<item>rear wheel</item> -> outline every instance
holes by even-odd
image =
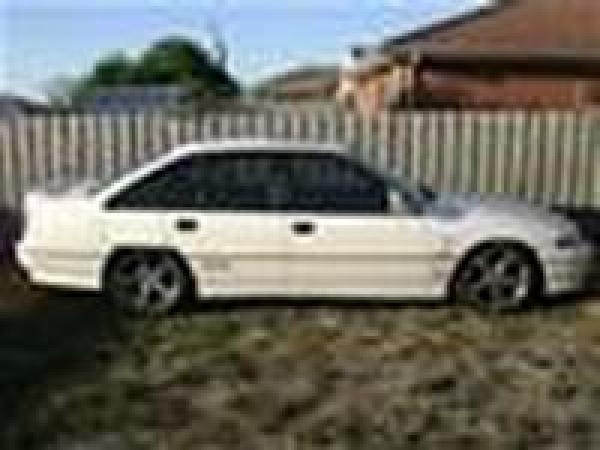
[[[118,308],[130,313],[150,316],[167,314],[172,311],[193,293],[191,276],[185,268],[176,257],[166,252],[142,251],[123,252],[115,257],[107,269],[105,279],[105,292],[110,299]]]
[[[486,312],[497,312],[514,310],[522,308],[528,301],[541,294],[541,272],[535,258],[524,249],[514,244],[497,243],[482,248],[466,259],[458,271],[452,285],[452,297],[458,301],[466,303]]]

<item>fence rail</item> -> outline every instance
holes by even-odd
[[[33,187],[47,184],[50,180],[59,179],[75,183],[86,178],[108,178],[140,165],[179,144],[188,142],[250,137],[319,142],[336,142],[348,144],[349,151],[375,165],[396,171],[412,179],[425,182],[440,190],[509,193],[537,203],[586,208],[600,207],[600,115],[593,111],[506,111],[492,112],[470,111],[440,111],[384,113],[376,117],[367,117],[322,108],[318,109],[271,110],[256,112],[177,114],[154,111],[142,113],[94,114],[57,113],[16,116],[0,120],[0,204],[19,207],[23,192]]]

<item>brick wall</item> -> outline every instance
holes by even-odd
[[[522,76],[517,74],[494,78],[487,78],[448,73],[430,71],[422,73],[422,87],[426,92],[431,93],[434,98],[445,99],[463,106],[488,107],[527,107],[566,108],[593,104],[592,91],[593,82],[589,80],[562,78]]]

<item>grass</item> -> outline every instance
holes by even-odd
[[[595,315],[592,301],[566,301],[517,314],[485,317],[469,310],[427,305],[384,305],[313,302],[281,305],[274,302],[229,303],[201,308],[194,312],[152,321],[128,320],[115,316],[99,299],[33,294],[6,276],[0,288],[0,448],[5,449],[322,449],[542,449],[596,449],[595,431],[600,429],[600,315]]]

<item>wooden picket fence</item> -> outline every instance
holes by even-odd
[[[600,114],[594,111],[413,111],[366,117],[325,108],[311,109],[289,108],[247,112],[182,113],[178,114],[156,111],[115,114],[87,114],[66,112],[16,116],[0,120],[0,205],[19,206],[24,192],[34,187],[43,186],[56,179],[75,183],[86,178],[107,179],[142,164],[182,143],[239,138],[263,138],[317,142],[347,143],[350,152],[376,166],[389,169],[444,191],[509,193],[537,203],[583,208],[600,207]]]

